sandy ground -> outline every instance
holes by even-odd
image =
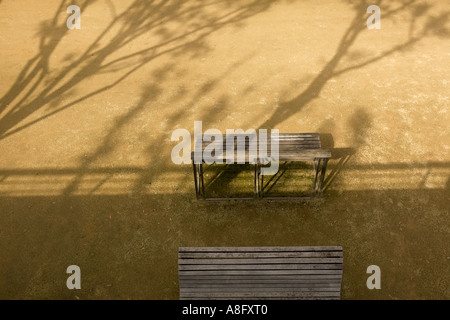
[[[178,246],[269,246],[342,245],[344,249],[344,273],[341,296],[345,299],[450,299],[450,239],[449,216],[450,133],[449,126],[450,4],[446,1],[381,1],[381,30],[366,29],[366,9],[372,3],[361,0],[295,1],[246,0],[164,1],[119,0],[77,1],[48,0],[44,1],[1,0],[0,11],[0,299],[178,299],[177,254]],[[191,166],[171,163],[172,132],[179,127],[193,132],[194,120],[203,120],[203,129],[276,128],[283,132],[320,132],[324,145],[332,150],[324,197],[310,201],[201,203],[195,200]],[[82,268],[82,290],[66,289],[66,267],[75,264]],[[66,29],[66,9],[71,3],[81,6],[81,30]],[[373,264],[381,267],[381,290],[366,289],[366,268]],[[240,184],[226,184],[221,187],[234,191]]]

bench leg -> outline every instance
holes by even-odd
[[[258,198],[258,186],[259,182],[258,173],[258,164],[259,163],[255,162],[254,167],[254,192],[255,198]]]
[[[193,170],[194,176],[195,190],[197,199],[205,199],[204,182],[203,173],[203,169],[202,164],[195,164],[193,161]]]
[[[322,166],[321,171],[320,178],[317,189],[317,191],[320,195],[322,192],[322,187],[326,171],[328,160],[327,158],[323,159],[322,160]]]
[[[263,194],[264,182],[264,178],[263,180],[264,175],[260,174],[261,178],[260,193],[260,197],[263,198]],[[260,173],[261,173],[261,172],[259,169]]]
[[[202,199],[205,199],[204,181],[203,167],[203,163],[199,163],[201,164],[198,164],[199,184],[199,191],[201,194]]]
[[[194,162],[192,162],[193,166],[194,181],[195,187],[196,198],[199,199],[199,182],[197,170],[196,165]]]
[[[262,181],[260,182],[260,176],[262,178],[260,165],[258,161],[256,161],[255,164],[255,170],[254,174],[255,182],[255,197],[258,198],[262,197],[262,193],[261,186]]]
[[[313,167],[315,176],[314,181],[313,188],[314,192],[317,192],[318,190],[319,174],[319,170],[321,162],[322,159],[318,158],[320,159],[314,159],[313,162]],[[316,162],[317,160],[317,164]]]

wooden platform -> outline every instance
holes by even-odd
[[[197,299],[235,299],[242,300],[265,299],[340,299],[340,295],[343,267],[343,251],[341,246],[317,246],[313,247],[179,247],[178,264],[180,299],[184,300]]]

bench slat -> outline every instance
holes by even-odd
[[[269,284],[288,283],[296,284],[309,283],[334,283],[332,282],[340,283],[340,275],[318,275],[314,276],[310,275],[282,276],[284,275],[278,276],[252,277],[247,276],[205,276],[207,277],[184,276],[184,277],[180,275],[184,282],[185,283],[196,283],[200,284],[204,283],[211,284],[225,284],[223,283],[242,284],[269,283]]]
[[[278,136],[280,139],[283,138],[320,138],[320,134],[316,133],[279,133]],[[245,137],[249,135],[247,134],[234,133],[229,135],[229,136],[240,137],[244,136]],[[209,134],[203,133],[203,137],[213,137],[216,135],[212,134]],[[222,134],[223,139],[227,138],[227,134]],[[267,134],[268,139],[269,139],[273,136],[271,134]],[[255,135],[259,136],[258,131]]]
[[[233,264],[204,264],[200,265],[196,264],[185,264],[179,266],[179,271],[196,270],[338,270],[342,269],[342,264],[243,264],[239,265]]]
[[[211,292],[209,293],[185,293],[181,295],[183,299],[194,298],[203,298],[207,299],[214,298],[219,298],[226,299],[230,298],[247,299],[267,299],[274,298],[278,299],[283,298],[289,298],[302,299],[307,298],[314,299],[317,297],[331,297],[340,298],[340,292],[264,292],[256,293],[258,292],[225,293],[215,293]]]
[[[284,274],[266,275],[256,275],[252,274],[242,275],[220,275],[222,274],[214,275],[187,275],[179,274],[179,279],[185,281],[185,280],[200,281],[219,281],[223,282],[230,281],[243,281],[247,282],[266,281],[270,282],[276,281],[280,282],[287,281],[300,281],[309,280],[313,281],[318,280],[331,280],[329,281],[337,280],[341,281],[341,273],[337,274],[317,274],[313,275],[309,274],[283,275]]]
[[[313,140],[278,140],[278,145],[318,145],[320,148],[320,141],[315,139]],[[225,141],[221,142],[223,143],[212,141],[213,142],[208,141],[203,141],[202,144],[203,149],[208,146],[218,148],[222,147],[224,151],[225,150],[227,149],[227,142]],[[250,146],[255,146],[253,145],[259,146],[259,143],[250,143],[247,141],[243,146],[247,148]],[[269,150],[272,143],[272,140],[268,140],[266,144],[268,147]],[[232,146],[236,149],[239,144],[236,142],[231,144],[231,146]]]
[[[182,295],[185,294],[196,293],[200,294],[205,293],[238,293],[236,294],[245,293],[255,293],[259,294],[276,293],[288,293],[286,294],[295,293],[318,292],[330,292],[339,293],[340,289],[339,287],[296,287],[298,288],[286,287],[273,288],[263,287],[248,287],[232,288],[234,287],[224,288],[220,287],[218,288],[211,287],[207,288],[183,288],[179,290]]]
[[[320,141],[320,137],[285,137],[281,136],[277,138],[275,137],[269,137],[265,140],[268,142],[273,141],[285,142],[286,141],[299,141],[297,142],[306,141]],[[232,141],[235,143],[238,141],[244,141],[249,142],[251,138],[247,137],[236,137],[229,139],[225,136],[222,137],[222,142],[228,141]],[[220,142],[220,139],[215,140],[215,137],[211,137],[205,136],[202,139],[202,143],[205,144],[215,143],[216,141]],[[255,140],[259,141],[258,136]]]
[[[193,253],[181,252],[177,255],[181,259],[187,259],[191,258],[202,259],[227,258],[279,258],[280,254],[276,252],[199,252]],[[327,258],[336,257],[341,257],[343,256],[341,251],[299,251],[297,252],[283,252],[283,257],[288,258],[301,258],[306,257],[310,258],[315,257]]]
[[[278,296],[271,297],[269,296],[239,296],[235,297],[231,296],[224,296],[210,295],[206,296],[200,295],[194,295],[190,294],[192,295],[181,296],[181,300],[339,300],[341,296],[327,296],[329,295],[321,296],[317,296],[310,294],[311,295],[302,294],[304,295]]]
[[[222,282],[215,280],[208,281],[188,280],[184,280],[183,287],[203,288],[218,287],[247,287],[251,288],[260,287],[268,288],[287,287],[294,287],[292,288],[301,287],[329,287],[340,286],[341,282],[338,280],[333,281],[328,279],[326,280],[321,280],[285,281],[278,281],[274,280],[270,281],[258,280],[249,281],[235,280],[222,281]]]
[[[220,264],[270,264],[268,265],[275,264],[320,264],[339,263],[343,263],[343,258],[336,257],[332,258],[324,258],[321,257],[317,258],[254,258],[250,259],[242,258],[228,258],[206,259],[179,259],[178,264],[209,264],[211,265]]]
[[[306,275],[306,274],[310,275],[323,274],[341,274],[343,270],[337,270],[332,269],[328,270],[253,270],[199,270],[193,271],[179,270],[180,275],[253,275],[257,276],[274,275],[298,275],[302,274]]]
[[[293,133],[291,134],[281,134],[277,137],[268,136],[266,148],[270,153],[272,141],[277,141],[281,155],[282,154],[290,152],[295,154],[297,158],[291,161],[307,161],[311,160],[311,154],[305,155],[303,150],[314,149],[321,149],[320,135],[316,133]],[[205,135],[204,134],[202,144],[202,150],[195,150],[194,152],[200,153],[201,157],[203,149],[204,151],[208,146],[209,150],[218,149],[223,149],[223,159],[227,158],[226,154],[227,146],[227,136],[222,134],[222,143],[216,142],[213,136]],[[233,154],[228,157],[234,158],[236,152],[239,144],[238,141],[244,141],[244,148],[247,152],[259,150],[259,143],[251,144],[246,134],[236,134],[238,135],[233,135],[232,140]],[[192,158],[194,158],[194,154],[192,154]]]
[[[314,252],[331,251],[335,251],[342,252],[342,246],[320,246],[288,247],[279,247],[275,246],[273,247],[180,247],[178,252],[190,252],[188,253],[197,252]]]

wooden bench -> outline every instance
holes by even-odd
[[[322,192],[322,186],[326,171],[328,161],[331,157],[331,150],[321,148],[320,135],[317,133],[285,133],[278,135],[277,141],[279,146],[278,153],[271,153],[272,139],[268,136],[266,149],[270,158],[275,159],[279,162],[312,162],[315,177],[313,187],[313,195],[320,195]],[[254,180],[254,198],[264,198],[263,187],[265,177],[261,173],[261,167],[266,157],[264,159],[260,156],[259,143],[255,145],[250,143],[247,135],[243,134],[242,135],[237,134],[232,137],[233,141],[227,141],[227,135],[222,136],[223,145],[216,144],[216,146],[221,148],[223,152],[219,158],[224,162],[230,159],[234,161],[237,157],[238,143],[240,136],[245,140],[245,163],[255,163]],[[191,155],[194,175],[195,188],[197,199],[212,200],[220,200],[224,198],[210,198],[206,197],[204,182],[203,161],[195,164],[194,159],[203,159],[205,149],[212,143],[209,141],[203,141],[201,150],[194,150]],[[233,146],[232,153],[226,153],[228,142]],[[269,197],[272,199],[287,198],[285,197]],[[241,198],[225,198],[228,199],[243,199]]]
[[[238,299],[243,300],[266,299],[340,299],[340,295],[343,267],[343,251],[341,246],[314,246],[312,247],[180,247],[178,255],[178,268],[180,299],[184,300],[199,299]]]

